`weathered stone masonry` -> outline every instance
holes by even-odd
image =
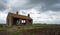
[[[18,12],[15,13],[17,14],[12,13],[8,13],[7,20],[7,25],[10,26],[16,25],[23,26],[27,26],[25,25],[29,26],[30,25],[31,26],[32,25],[32,21],[34,21],[30,18],[30,14],[27,15],[29,16],[19,15]]]

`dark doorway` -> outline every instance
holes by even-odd
[[[17,25],[18,23],[18,18],[13,18],[13,25]]]

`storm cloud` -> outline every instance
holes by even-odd
[[[41,9],[44,10],[48,10],[59,11],[60,9],[60,0],[33,0],[32,3],[42,4],[43,5]]]
[[[15,11],[16,10],[25,9],[29,9],[34,8],[38,10],[44,11],[48,10],[59,11],[60,11],[60,0],[0,0],[0,10],[5,10],[6,8],[9,9],[10,8]]]
[[[0,0],[0,11],[2,11],[6,9],[7,8],[6,1],[4,0]]]
[[[60,23],[59,21],[60,19],[60,15],[59,17],[60,13],[60,0],[0,0],[0,13],[3,13],[1,14],[0,15],[1,15],[3,14],[8,14],[6,13],[11,12],[16,13],[14,12],[19,11],[20,15],[21,14],[27,15],[28,13],[31,14],[31,18],[33,18],[33,22],[36,23]],[[4,18],[5,20],[1,19],[3,18],[1,17],[3,16],[0,16],[0,23],[1,21],[2,20],[4,21],[1,22],[7,21],[6,20],[6,16],[8,15],[5,15]],[[35,15],[35,16],[34,17],[34,15]],[[37,20],[39,21],[36,21]]]

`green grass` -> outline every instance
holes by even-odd
[[[56,26],[60,25],[60,24],[32,24],[32,27],[41,27],[52,26]]]
[[[31,29],[38,27],[42,27],[51,26],[55,26],[60,25],[60,24],[32,24],[32,26],[24,26],[20,28],[28,29],[33,28]],[[5,30],[9,28],[6,24],[0,24],[0,30]],[[18,26],[11,26],[13,27],[9,27],[12,28],[18,28]],[[2,26],[2,27],[1,28],[1,26]]]
[[[10,32],[10,35],[16,35],[20,34],[21,35],[23,33],[21,32],[25,32],[29,34],[31,33],[27,32],[28,29],[33,29],[38,27],[42,27],[51,26],[55,26],[60,25],[60,24],[32,24],[32,26],[22,26],[19,30],[19,27],[18,26],[6,27],[8,26],[4,24],[0,24],[0,26],[4,26],[2,27],[0,27],[0,30],[7,30],[8,29],[9,31],[9,28],[16,28],[17,30],[13,32]],[[32,34],[34,35],[34,33]]]
[[[0,24],[0,30],[6,30],[7,29],[7,25],[5,24]]]
[[[51,26],[55,26],[60,25],[60,24],[32,24],[32,26],[25,26],[21,28],[25,28],[26,30],[26,28],[30,29],[31,28],[42,27]],[[6,24],[0,24],[0,30],[4,30],[8,29],[9,27],[8,28]],[[18,26],[13,26],[11,27],[10,28],[18,28]],[[2,27],[1,28],[1,26],[2,26]]]

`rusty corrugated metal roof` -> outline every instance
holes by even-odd
[[[8,13],[9,16],[16,18],[24,19],[31,20],[31,18],[27,16],[16,14],[12,13]]]

